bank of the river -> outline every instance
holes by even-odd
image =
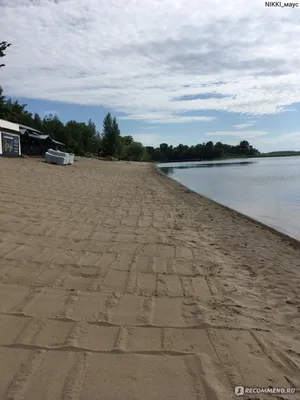
[[[300,157],[270,157],[272,158],[229,159],[221,161],[205,162],[161,164],[157,166],[171,178],[185,185],[191,189],[205,196],[233,209],[249,216],[290,236],[300,241]]]
[[[157,162],[159,161],[154,161],[151,163],[157,164],[172,163],[176,163],[181,164],[179,163],[197,162],[195,161],[202,162],[213,162],[240,159],[248,159],[265,158],[286,157],[293,157],[300,156],[300,151],[299,153],[287,154],[283,153],[275,154],[262,154],[250,156],[244,155],[246,156],[240,156],[242,155],[227,157],[229,156],[216,158],[215,159],[203,160],[202,159],[196,160],[191,159],[191,160],[185,159],[187,160],[168,160]]]

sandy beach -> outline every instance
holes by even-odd
[[[62,167],[46,164],[37,159],[0,159],[0,399],[7,400],[147,400],[154,399],[191,400],[221,400],[234,398],[234,386],[300,388],[300,244],[190,191],[157,172],[154,166],[139,163],[111,162],[80,158],[72,166]],[[280,394],[253,394],[240,397],[244,399],[300,399],[300,392],[292,395]]]

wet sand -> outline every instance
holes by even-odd
[[[157,172],[153,166],[134,163],[107,162],[80,158],[73,166],[61,167],[46,164],[37,159],[0,159],[0,400],[102,399],[109,400],[159,399],[186,400],[214,400],[232,399],[234,385],[253,387],[300,387],[300,244],[190,191]],[[266,399],[299,398],[299,392],[289,397],[285,395],[255,395],[251,398]]]

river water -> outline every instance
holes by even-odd
[[[162,172],[194,191],[219,203],[225,205],[293,237],[300,240],[300,157],[276,157],[269,158],[240,159],[206,162],[174,163],[166,163],[158,165]]]

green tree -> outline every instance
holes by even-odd
[[[6,98],[3,94],[3,90],[1,86],[0,87],[0,118],[3,119],[8,119],[8,111],[6,102]]]
[[[126,152],[126,156],[129,160],[134,161],[143,161],[146,155],[146,150],[143,145],[139,142],[133,142],[127,147]]]
[[[19,100],[13,101],[10,99],[6,99],[5,104],[5,114],[3,119],[6,119],[12,122],[27,125],[32,122],[32,114],[25,110],[26,106],[26,104],[21,104],[17,101]]]
[[[150,161],[149,162],[154,160],[154,151],[155,151],[154,147],[150,146],[146,146],[145,148],[146,152],[145,159],[146,161]]]
[[[84,152],[93,153],[97,153],[97,148],[94,147],[94,144],[95,138],[97,134],[96,125],[89,119],[88,124],[82,123],[81,122],[79,128],[81,132],[81,139],[82,145]]]
[[[247,155],[248,154],[250,149],[250,145],[248,141],[244,140],[240,142],[239,147],[239,152],[244,155]]]
[[[120,136],[120,130],[117,122],[116,117],[114,117],[112,123],[114,133],[118,136]]]
[[[166,160],[169,158],[167,157],[168,151],[168,144],[164,143],[161,143],[159,147],[160,147],[161,157],[162,160]]]
[[[124,155],[126,146],[123,141],[121,135],[120,130],[116,119],[114,116],[113,121],[113,131],[115,135],[115,152],[114,156],[118,158],[119,160],[124,157],[122,156]]]
[[[38,130],[41,131],[42,131],[43,127],[43,122],[39,115],[40,114],[35,113],[34,115],[33,122],[33,127]]]
[[[110,113],[107,113],[107,114],[103,122],[102,146],[102,151],[104,156],[111,156],[115,157],[118,153],[120,153],[121,142],[120,131],[116,118],[112,118]]]
[[[82,125],[76,121],[75,120],[71,120],[66,123],[65,128],[65,132],[67,140],[67,142],[74,152],[76,154],[83,156],[85,152],[84,149],[83,144],[82,129]]]
[[[134,139],[133,138],[131,135],[126,135],[128,136],[122,136],[122,140],[125,146],[127,146],[133,143]]]
[[[94,153],[98,155],[99,156],[101,155],[102,147],[102,139],[101,134],[97,131],[95,136],[92,141],[93,143],[93,145]]]
[[[54,116],[50,114],[43,119],[41,129],[40,129],[44,134],[48,134],[56,140],[66,144],[68,147],[69,143],[68,137],[67,135],[65,126],[56,115]],[[35,118],[35,124],[38,125],[39,123],[38,118]],[[38,127],[35,128],[38,129]]]
[[[11,44],[4,41],[2,42],[0,42],[0,58],[6,57],[5,56],[6,54],[5,53],[6,49],[11,46]],[[5,66],[5,64],[0,64],[0,68]]]
[[[112,121],[111,115],[112,114],[108,113],[105,118],[103,122],[102,144],[102,149],[103,155],[107,156],[112,155],[113,150],[112,139],[113,134]]]

